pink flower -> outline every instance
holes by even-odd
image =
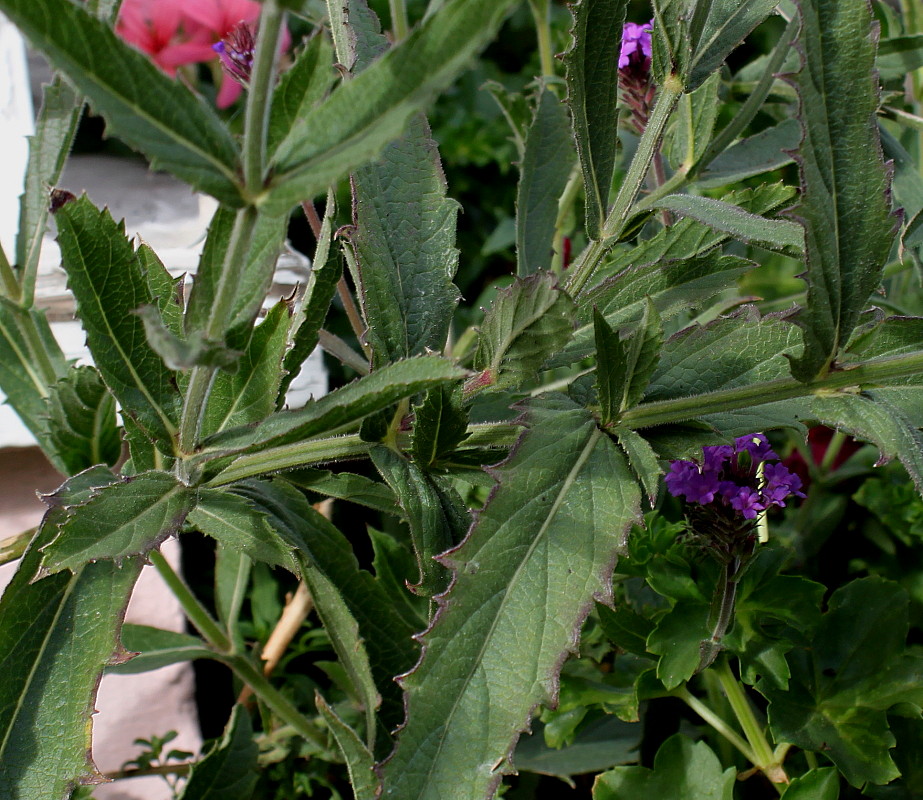
[[[211,61],[218,56],[213,46],[227,38],[243,22],[254,28],[262,7],[254,0],[123,0],[116,28],[119,36],[150,56],[153,62],[169,75],[174,76],[178,66]],[[215,104],[225,109],[236,101],[242,90],[241,84],[225,71]],[[287,49],[292,38],[285,30],[281,49]]]
[[[629,22],[624,24],[622,41],[619,60],[619,69],[623,69],[629,66],[633,61],[642,65],[646,59],[650,59],[652,55],[652,47],[651,34],[653,27],[653,19],[649,23],[639,24]]]
[[[192,22],[198,25],[211,36],[210,47],[226,39],[243,23],[254,28],[260,13],[260,4],[252,0],[196,0],[196,2],[188,2],[183,7],[183,13]],[[242,85],[233,75],[225,71],[216,101],[218,108],[226,108],[236,101],[242,90]],[[291,37],[285,30],[281,46],[283,51],[289,47]],[[223,52],[212,50],[211,56]]]

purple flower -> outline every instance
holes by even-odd
[[[789,496],[803,497],[801,479],[777,462],[778,457],[773,451],[765,435],[757,433],[737,438],[734,445],[703,447],[702,465],[684,460],[673,461],[665,479],[668,490],[675,497],[685,497],[687,502],[703,505],[716,504],[712,507],[717,513],[723,506],[726,515],[728,507],[747,520],[755,519],[758,514],[772,506],[784,507]],[[763,465],[762,478],[758,478],[759,464]]]
[[[670,472],[665,479],[668,489],[673,496],[684,496],[690,502],[705,504],[712,502],[719,489],[718,473],[711,470],[701,471],[694,462],[679,460],[671,463]]]
[[[734,510],[740,512],[745,519],[754,519],[758,512],[765,510],[765,506],[761,502],[760,493],[749,486],[739,486],[728,481],[725,485],[725,490],[721,493],[723,497]]]
[[[211,47],[218,54],[220,62],[224,71],[242,85],[248,85],[252,70],[255,48],[255,39],[253,31],[246,22],[242,21],[236,25],[226,37]]]
[[[739,454],[745,452],[749,453],[752,463],[755,464],[770,460],[778,460],[778,456],[774,452],[764,434],[758,433],[737,438],[735,441],[734,451]]]
[[[762,500],[766,507],[773,505],[785,507],[785,499],[790,496],[794,496],[802,498],[806,496],[801,490],[802,484],[800,477],[788,470],[782,463],[769,463],[764,465],[764,478],[765,484],[762,490]]]
[[[720,471],[733,456],[735,450],[730,446],[703,446],[704,469],[708,470],[712,470],[716,472]]]
[[[639,24],[629,22],[624,24],[619,61],[619,69],[623,69],[633,62],[638,63],[644,63],[645,59],[650,59],[652,55],[652,46],[651,35],[653,24],[653,19],[649,23]]]

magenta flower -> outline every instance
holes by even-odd
[[[653,20],[647,23],[639,24],[629,22],[624,24],[619,61],[619,69],[625,69],[631,64],[642,64],[652,56],[652,44],[651,35],[653,28]]]

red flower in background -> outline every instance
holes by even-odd
[[[822,464],[835,431],[825,426],[816,426],[809,430],[807,440],[811,454],[811,459],[818,468]],[[806,487],[810,484],[810,471],[807,463],[799,450],[795,450],[781,462],[792,472],[799,476]],[[830,466],[830,472],[835,471],[852,455],[861,448],[862,444],[847,436]]]
[[[178,66],[211,61],[218,56],[213,46],[228,37],[242,22],[254,27],[259,17],[260,4],[252,0],[143,0],[124,0],[120,9],[116,30],[119,36],[147,54],[168,75],[174,75]],[[242,90],[240,83],[224,72],[216,101],[219,108],[226,108],[236,101]],[[283,51],[290,43],[290,36],[286,30],[282,43]]]

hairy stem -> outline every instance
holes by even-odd
[[[406,38],[409,32],[409,24],[405,0],[389,0],[389,6],[392,23],[392,32],[395,42],[399,42]]]
[[[305,738],[324,748],[327,746],[326,737],[282,694],[276,689],[257,667],[242,655],[225,655],[219,659],[234,671],[234,672],[274,714]]]
[[[757,759],[753,749],[731,726],[710,707],[690,693],[684,686],[672,692],[672,695],[682,700],[699,716],[722,736],[728,742],[734,747],[752,764],[757,765]]]
[[[210,645],[222,654],[232,653],[233,644],[225,633],[207,610],[195,596],[182,578],[173,568],[159,550],[152,550],[149,554],[149,559],[161,577],[176,597],[188,619]]]
[[[280,46],[284,25],[285,13],[276,0],[264,0],[260,17],[253,67],[246,104],[243,146],[243,168],[246,194],[253,199],[262,191],[265,175],[268,126],[273,83],[276,75]]]
[[[639,142],[636,153],[623,180],[610,212],[602,228],[600,240],[591,242],[575,265],[565,288],[572,297],[577,297],[586,287],[608,248],[607,241],[617,237],[622,231],[634,208],[635,201],[659,148],[668,122],[682,94],[683,88],[676,76],[671,76],[658,91],[656,101],[646,128]]]
[[[780,764],[776,763],[775,755],[756,716],[753,708],[740,683],[732,673],[727,658],[723,657],[717,661],[713,668],[722,686],[734,713],[755,756],[753,762],[774,784],[787,783],[787,777]]]

